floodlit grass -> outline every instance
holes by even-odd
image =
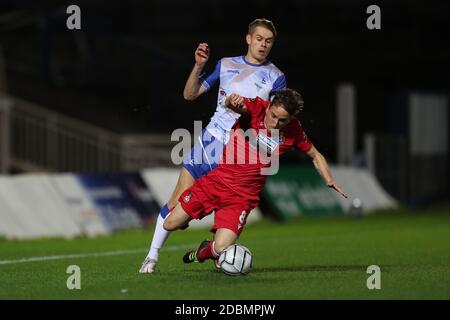
[[[0,299],[296,299],[450,299],[450,215],[443,209],[410,213],[403,211],[388,211],[359,219],[346,217],[332,218],[301,218],[282,224],[266,220],[247,226],[239,242],[248,247],[254,254],[254,269],[249,275],[236,277],[228,276],[215,269],[211,261],[186,265],[182,263],[181,258],[185,251],[211,236],[208,230],[195,230],[177,231],[172,234],[160,256],[159,272],[151,275],[137,273],[151,240],[153,230],[129,230],[105,237],[87,238],[78,238],[70,240],[50,239],[23,241],[0,240],[0,261],[46,256],[108,252],[120,250],[137,250],[117,255],[63,258],[56,260],[0,264]],[[81,269],[81,290],[68,290],[65,283],[70,275],[65,272],[69,265],[78,265]],[[381,269],[381,290],[368,290],[366,282],[369,275],[366,271],[369,265],[378,265]]]

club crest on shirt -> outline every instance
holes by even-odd
[[[183,201],[186,203],[188,203],[192,197],[193,196],[191,191],[189,194],[183,197]]]

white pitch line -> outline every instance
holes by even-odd
[[[0,265],[4,265],[25,263],[46,261],[67,259],[80,258],[94,257],[109,256],[123,255],[139,253],[145,252],[149,250],[143,248],[141,249],[135,249],[121,250],[102,252],[90,253],[70,254],[66,255],[44,256],[17,259],[13,260],[0,260]],[[195,246],[199,244],[188,244],[184,245],[175,245],[166,247],[161,250],[165,251],[173,251],[195,247]]]

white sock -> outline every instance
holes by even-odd
[[[152,241],[147,257],[149,258],[157,261],[159,256],[159,252],[162,247],[169,236],[171,232],[164,229],[163,226],[165,219],[159,213],[158,218],[156,224]]]

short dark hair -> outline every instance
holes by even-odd
[[[270,106],[275,105],[283,107],[291,116],[297,116],[304,108],[304,99],[302,95],[296,91],[292,89],[287,88],[276,92],[272,97],[271,101]]]
[[[248,27],[248,34],[252,34],[255,28],[259,26],[263,27],[269,30],[273,33],[275,39],[277,36],[277,32],[273,22],[267,19],[262,18],[260,19],[256,19],[251,22]]]

